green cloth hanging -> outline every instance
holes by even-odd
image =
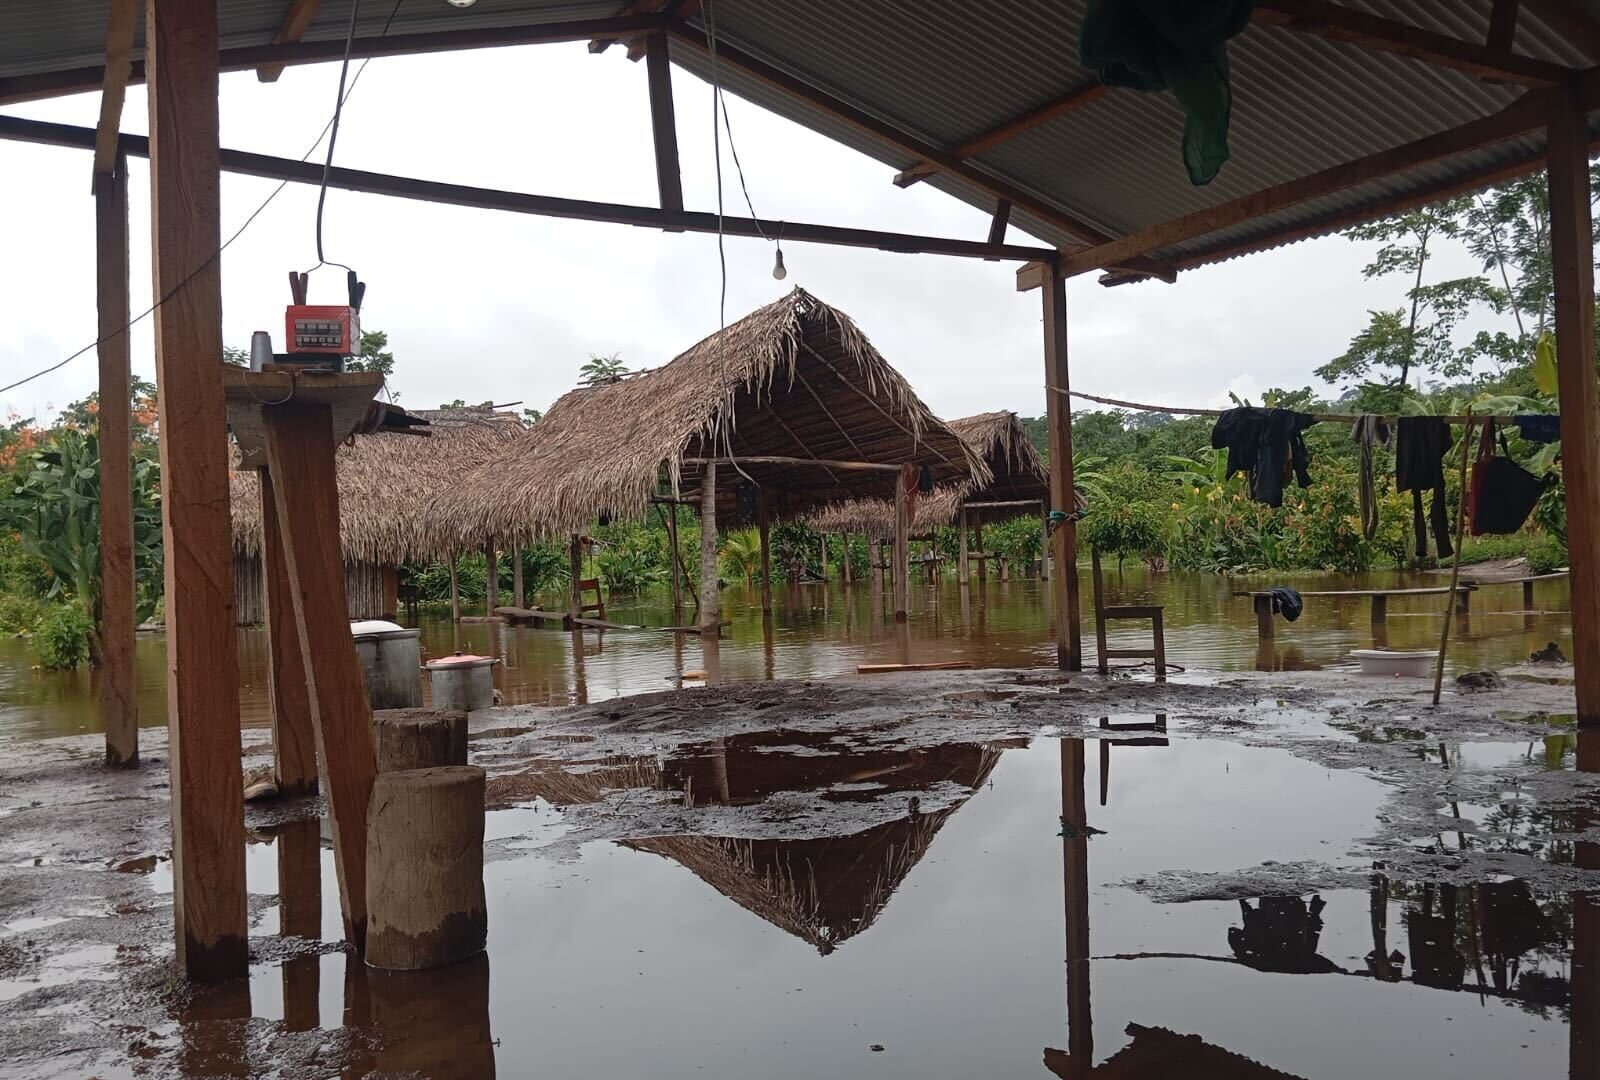
[[[1187,114],[1181,152],[1192,184],[1201,185],[1211,182],[1229,156],[1227,140],[1232,97],[1225,43],[1248,26],[1256,0],[1089,0],[1079,39],[1080,63],[1095,71],[1103,84],[1149,91],[1171,90]]]

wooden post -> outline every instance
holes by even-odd
[[[397,566],[381,566],[379,569],[382,592],[381,614],[387,619],[395,619],[399,612],[399,571]]]
[[[154,296],[166,299],[154,312],[163,515],[175,928],[178,963],[191,978],[206,980],[241,977],[248,971],[240,725],[225,403],[219,370],[222,344],[219,245],[218,41],[216,0],[149,0],[145,40],[150,137]]]
[[[675,113],[671,82],[668,38],[664,33],[647,35],[645,42],[646,70],[660,205],[662,209],[682,211],[684,205],[675,126]]]
[[[269,463],[298,634],[323,774],[322,790],[330,820],[346,938],[359,952],[364,948],[366,928],[366,817],[376,769],[370,731],[371,713],[350,629],[340,541],[338,496],[330,406],[288,403],[263,410]],[[235,759],[230,772],[240,772]]]
[[[1272,598],[1267,594],[1253,596],[1253,608],[1257,620],[1258,634],[1258,640],[1264,642],[1272,640],[1275,636],[1275,625],[1273,621]]]
[[[577,635],[582,632],[577,620],[581,617],[582,601],[582,578],[583,538],[581,533],[573,533],[570,538],[569,553],[569,600],[568,605],[569,627]],[[581,650],[581,636],[574,637],[574,644]]]
[[[760,570],[762,578],[762,610],[764,615],[770,615],[773,609],[772,604],[770,550],[770,523],[768,502],[764,489],[758,489],[757,494],[758,528],[760,555]]]
[[[701,485],[700,548],[700,622],[703,643],[708,636],[714,637],[718,631],[720,618],[719,605],[717,551],[716,492],[716,465],[712,463],[704,466]]]
[[[895,529],[893,547],[893,607],[895,622],[907,621],[909,569],[909,555],[908,540],[909,522],[907,500],[906,470],[902,470],[896,474],[895,489]]]
[[[465,710],[405,708],[379,710],[374,713],[371,728],[377,769],[379,773],[468,764],[468,716]]]
[[[1093,1057],[1092,1013],[1090,995],[1090,929],[1089,925],[1088,830],[1086,810],[1085,745],[1083,739],[1061,739],[1061,762],[1064,893],[1068,998],[1068,1052],[1074,1075],[1089,1076]]]
[[[126,158],[118,155],[113,172],[95,178],[99,384],[98,439],[100,462],[100,619],[98,631],[101,651],[100,700],[106,764],[116,768],[138,764],[138,727],[134,657],[136,628],[131,471],[131,378],[129,356],[128,212]]]
[[[319,821],[313,817],[289,822],[278,828],[276,835],[280,935],[314,941],[321,938],[322,909],[321,905]],[[283,1022],[286,1029],[292,1031],[309,1031],[320,1025],[320,958],[314,955],[299,955],[282,963]]]
[[[961,586],[968,586],[970,582],[970,576],[968,522],[968,512],[963,502],[958,508],[958,581]]]
[[[1586,114],[1575,81],[1557,89],[1548,135],[1548,176],[1559,396],[1561,404],[1561,453],[1567,507],[1569,560],[1571,568],[1571,613],[1578,723],[1600,725],[1600,397],[1595,368],[1593,251]]]
[[[486,571],[486,616],[493,616],[496,609],[499,605],[498,563],[495,543],[491,540],[485,545]]]
[[[277,507],[269,470],[258,470],[262,516],[262,597],[266,615],[269,671],[268,694],[272,717],[274,777],[281,795],[290,796],[316,792],[318,779],[312,707],[294,611]]]
[[[851,560],[852,556],[853,537],[851,533],[847,531],[840,534],[841,548],[840,571],[842,583],[846,586],[852,585],[853,571]]]
[[[511,555],[513,563],[513,601],[515,607],[525,608],[525,595],[523,575],[523,563],[521,545],[514,543],[511,550]]]
[[[988,561],[984,545],[981,513],[973,517],[972,525],[973,533],[973,543],[977,550],[978,560],[978,577],[981,582],[986,582],[988,577]]]
[[[1075,503],[1072,461],[1072,440],[1068,358],[1065,279],[1048,267],[1043,270],[1043,298],[1047,417],[1050,463],[1051,505],[1070,514]],[[1076,524],[1069,518],[1054,529],[1052,553],[1056,569],[1053,597],[1056,602],[1058,667],[1070,671],[1082,670],[1082,651],[1076,535]]]
[[[460,606],[460,595],[458,573],[458,567],[459,557],[458,553],[452,552],[449,558],[449,574],[451,613],[453,623],[459,623],[461,617]]]
[[[681,619],[677,614],[682,608],[682,583],[679,564],[679,547],[677,527],[677,514],[678,506],[675,500],[665,518],[669,550],[671,590],[675,624],[681,623]]]
[[[1039,576],[1040,581],[1049,581],[1050,542],[1050,508],[1047,500],[1042,507],[1041,542]]]

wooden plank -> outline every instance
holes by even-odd
[[[205,981],[242,977],[248,970],[240,725],[225,405],[218,370],[222,347],[219,202],[216,0],[148,0],[146,32],[151,169],[153,292],[165,301],[154,311],[163,515],[170,779],[177,962],[190,978]]]
[[[672,21],[662,15],[646,14],[626,17],[574,20],[508,27],[482,27],[445,31],[434,30],[354,38],[350,44],[350,56],[355,59],[462,51],[582,40],[602,34],[638,34],[661,31]],[[345,55],[345,39],[340,36],[317,41],[232,47],[218,52],[218,65],[222,71],[248,70],[271,64],[290,66],[338,61]],[[105,64],[0,78],[0,105],[99,89],[104,84]],[[132,84],[146,81],[146,64],[135,58],[128,82]]]
[[[1600,724],[1600,392],[1595,371],[1594,284],[1591,203],[1586,115],[1577,91],[1570,89],[1556,96],[1551,112],[1548,139],[1548,175],[1559,398],[1562,403],[1561,448],[1567,507],[1574,670],[1578,723],[1585,725]]]
[[[137,678],[135,669],[136,595],[131,470],[131,376],[129,350],[128,212],[126,159],[113,159],[111,170],[96,190],[96,277],[98,328],[98,398],[100,590],[101,615],[98,628],[101,656],[99,688],[106,764],[115,768],[138,764]]]
[[[279,29],[272,39],[274,45],[292,44],[298,42],[315,17],[319,6],[319,0],[291,0]],[[258,66],[256,72],[258,80],[265,83],[276,82],[285,66],[281,63],[267,63]]]
[[[275,781],[282,795],[293,796],[313,793],[318,787],[315,722],[294,607],[279,515],[269,470],[258,470],[262,519],[262,587],[268,634],[268,693],[272,724]]]
[[[913,663],[866,663],[857,665],[858,674],[954,670],[972,669],[975,665],[970,661],[943,661],[941,662]]]
[[[366,815],[376,773],[370,730],[371,714],[349,625],[339,528],[339,504],[329,405],[292,402],[272,408],[266,415],[267,448],[284,554],[322,771],[322,793],[329,815],[346,940],[359,952],[364,949],[366,928]]]
[[[898,149],[992,195],[1010,200],[1016,207],[1068,233],[1084,243],[1099,245],[1108,242],[1107,234],[1055,206],[962,161],[950,152],[925,142],[723,41],[717,42],[717,63],[736,69],[828,114],[833,118]],[[1171,268],[1154,260],[1135,257],[1121,264],[1130,270],[1172,280]],[[703,50],[708,49],[705,32],[678,21],[669,28],[674,37]],[[785,227],[782,236],[788,240],[793,233]]]
[[[664,34],[651,34],[646,39],[646,66],[656,171],[660,206],[664,210],[682,212],[684,205],[675,122],[668,40]]]
[[[720,224],[715,212],[681,211],[473,187],[336,167],[328,171],[329,187],[433,203],[628,225],[661,230],[716,234]],[[905,253],[927,253],[979,259],[1050,260],[1057,256],[1053,249],[1009,244],[996,248],[984,242],[797,222],[724,216],[720,219],[723,234],[758,238],[781,235],[785,242],[811,242]],[[225,149],[221,159],[228,172],[314,185],[322,183],[322,164]],[[0,117],[0,138],[44,144],[92,148],[94,129],[14,117]],[[149,153],[144,137],[124,134],[119,141],[123,151],[135,157]]]
[[[1053,533],[1053,557],[1057,572],[1051,589],[1056,614],[1058,666],[1063,670],[1082,671],[1082,652],[1079,585],[1077,566],[1076,522],[1069,520],[1059,523]],[[1048,271],[1042,288],[1046,386],[1070,390],[1068,354],[1065,277]],[[1071,410],[1063,393],[1047,393],[1047,420],[1050,467],[1051,506],[1069,508],[1075,505],[1072,457]]]
[[[719,621],[718,558],[716,503],[717,465],[713,462],[705,466],[701,479],[700,543],[700,606],[699,621],[703,634],[711,630],[713,638]]]
[[[1496,113],[1423,138],[1276,185],[1144,228],[1117,240],[1062,258],[1061,273],[1072,275],[1112,266],[1129,258],[1201,236],[1411,168],[1442,160],[1458,153],[1511,139],[1543,126],[1548,111],[1549,91],[1533,91]]]
[[[97,124],[93,168],[95,191],[118,166],[118,143],[126,89],[133,65],[133,47],[138,11],[138,0],[109,0],[105,50],[106,59],[102,81],[99,119]]]
[[[1513,49],[1517,23],[1520,12],[1520,0],[1494,0],[1490,15],[1488,32],[1486,36],[1486,47],[1492,52],[1509,52]]]
[[[1110,89],[1097,81],[1075,87],[964,142],[952,151],[955,157],[964,160],[974,158],[999,145],[1095,101]],[[938,172],[936,167],[923,161],[897,174],[893,181],[898,187],[908,187]]]
[[[1304,33],[1329,41],[1361,47],[1456,70],[1484,79],[1543,85],[1555,84],[1571,73],[1571,69],[1512,53],[1509,48],[1495,49],[1324,0],[1257,0],[1254,23]]]
[[[1009,222],[1012,205],[1010,201],[1002,198],[998,200],[992,217],[987,241],[991,244],[1000,244],[1004,242]]]
[[[907,498],[906,470],[902,469],[895,476],[894,506],[895,514],[893,549],[893,611],[895,621],[903,623],[908,617],[909,550],[908,545],[909,520]]]
[[[1300,591],[1301,598],[1379,597],[1441,595],[1452,591],[1469,592],[1476,588],[1475,584],[1468,582],[1458,585],[1453,591],[1450,586],[1362,590]],[[1269,597],[1273,594],[1267,590],[1252,591],[1248,590],[1236,590],[1231,594],[1237,597]]]

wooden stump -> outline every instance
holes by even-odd
[[[382,1075],[456,1076],[490,1080],[496,1075],[494,1042],[489,1018],[490,958],[483,953],[441,972],[372,972],[366,973],[371,1022],[381,1041],[372,1064]]]
[[[464,711],[435,709],[390,709],[373,713],[372,734],[378,772],[393,772],[449,766],[467,765],[467,715]]]
[[[452,766],[378,774],[367,820],[368,927],[365,957],[369,966],[390,970],[423,970],[457,962],[484,951],[487,927],[483,874],[483,854],[485,773],[474,766]]]

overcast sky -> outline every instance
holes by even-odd
[[[717,238],[475,210],[335,191],[326,200],[327,257],[353,265],[368,283],[363,325],[387,331],[398,363],[392,386],[404,404],[421,409],[456,398],[546,406],[569,387],[588,355],[618,353],[630,368],[660,365],[719,326]],[[656,193],[644,69],[615,48],[598,57],[574,44],[373,60],[344,108],[338,165],[526,192],[655,205]],[[1180,275],[1179,283],[1102,288],[1088,275],[1069,285],[1069,337],[1074,388],[1117,397],[1185,406],[1226,402],[1227,393],[1315,383],[1312,369],[1340,352],[1373,307],[1398,306],[1402,284],[1360,279],[1371,248],[1335,237]],[[727,239],[727,318],[731,321],[798,284],[849,314],[938,414],[951,418],[1003,407],[1031,416],[1044,409],[1039,295],[1014,291],[1014,264],[786,244],[787,282],[772,280],[772,247],[759,240]],[[0,209],[0,385],[68,355],[95,338],[93,211],[88,153],[0,141],[7,197]],[[756,211],[765,217],[980,239],[988,216],[920,184],[904,191],[890,184],[892,169],[731,96],[732,127]],[[281,340],[287,271],[313,266],[315,188],[290,184],[222,258],[225,342],[247,347],[252,329],[269,329]],[[287,69],[277,84],[259,84],[252,73],[224,75],[220,97],[223,146],[291,157],[303,154],[331,114],[338,64]],[[692,75],[673,72],[686,206],[715,209],[709,86]],[[0,412],[46,417],[96,386],[93,351],[53,374],[0,396]],[[131,165],[131,262],[135,312],[150,303],[147,163]],[[231,234],[276,186],[273,182],[223,175],[223,236]],[[19,115],[93,126],[98,94],[12,107]],[[153,379],[152,326],[146,319],[133,332],[135,372]],[[343,302],[342,270],[313,276],[311,302]],[[129,92],[123,130],[146,131],[146,97],[138,87]],[[727,213],[747,213],[724,145]]]

